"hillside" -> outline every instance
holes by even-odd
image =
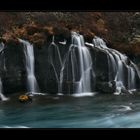
[[[91,42],[93,37],[96,35],[102,37],[111,48],[114,48],[128,55],[140,55],[140,46],[139,48],[140,41],[139,36],[140,38],[140,28],[139,30],[140,22],[140,14],[132,12],[0,12],[0,34],[3,41],[7,43],[18,43],[17,37],[29,40],[31,42],[40,47],[46,43],[50,36],[55,35],[59,37],[59,38],[63,37],[68,39],[70,36],[70,31],[73,30],[78,32],[84,35],[86,41]]]

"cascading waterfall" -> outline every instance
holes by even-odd
[[[103,51],[106,55],[107,53],[108,58],[109,76],[109,81],[115,81],[116,85],[116,93],[120,93],[122,88],[125,88],[129,90],[135,90],[136,88],[136,75],[140,78],[139,70],[138,69],[136,65],[128,59],[128,57],[122,54],[116,50],[108,48],[103,40],[103,39],[100,38],[96,36],[95,37],[93,40],[94,47],[95,47],[101,51]],[[127,75],[127,77],[124,76]]]
[[[96,60],[92,60],[90,52],[88,47],[84,45],[89,45],[98,50],[101,52],[105,53],[107,57],[108,73],[108,81],[109,83],[114,82],[115,84],[115,90],[116,90],[115,94],[120,94],[122,90],[122,89],[127,90],[133,90],[137,89],[136,82],[138,77],[140,80],[140,75],[139,71],[137,67],[134,63],[130,61],[126,55],[122,54],[116,50],[107,47],[106,43],[100,38],[96,36],[93,40],[92,44],[85,42],[83,36],[75,32],[71,32],[71,44],[67,47],[66,44],[66,40],[63,41],[65,42],[59,42],[59,44],[63,45],[63,47],[59,47],[59,46],[55,41],[55,37],[53,36],[51,44],[49,46],[49,61],[52,67],[56,81],[58,85],[58,94],[66,92],[70,94],[74,92],[74,95],[79,94],[83,94],[85,95],[94,91],[95,91],[96,79],[96,74],[94,69],[97,67],[93,65]],[[28,92],[34,93],[38,92],[38,85],[35,77],[34,70],[34,53],[33,46],[28,42],[21,39],[18,40],[23,44],[26,63],[27,77],[27,84]],[[65,54],[61,53],[61,48],[65,53],[64,48],[64,47],[68,48],[66,53]],[[91,84],[92,81],[92,86]]]
[[[54,38],[53,36],[53,40],[49,48],[52,48],[52,45],[55,49],[55,55],[52,55],[51,53],[50,59],[50,63],[52,64],[58,83],[58,93],[63,93],[63,84],[65,83],[70,86],[67,86],[73,90],[68,92],[71,93],[69,92],[78,93],[83,93],[87,92],[87,93],[91,92],[91,77],[94,76],[94,72],[92,67],[92,60],[90,54],[90,53],[87,47],[85,47],[83,36],[75,32],[72,32],[72,42],[67,53],[66,54],[63,60],[62,59],[59,50],[58,46],[54,43]],[[55,60],[51,57],[54,56],[54,58],[56,54],[58,56],[57,58],[59,61],[59,66],[61,66],[58,74],[56,71],[55,64],[54,66]],[[95,79],[94,77],[93,79]]]
[[[28,93],[30,93],[34,94],[39,92],[39,87],[35,76],[34,67],[34,52],[33,45],[32,45],[27,41],[20,39],[18,40],[23,44],[25,57],[26,68],[27,74],[27,87]]]
[[[49,55],[50,53],[49,57],[49,61],[53,68],[56,78],[56,79],[59,84],[60,79],[59,78],[59,74],[60,70],[62,67],[62,60],[61,55],[59,49],[59,48],[56,44],[54,40],[54,36],[53,36],[51,44],[49,46]],[[59,68],[58,67],[56,71],[56,66],[57,64]]]
[[[2,81],[0,76],[0,100],[5,101],[6,101],[10,98],[5,97],[3,94],[3,86]],[[3,52],[4,48],[4,44],[2,43],[0,43],[0,53],[2,53],[3,54],[4,50]]]
[[[75,73],[76,69],[79,69],[79,71],[77,70],[79,73],[80,80],[78,81],[79,83],[76,89],[76,93],[80,93],[91,92],[91,78],[93,70],[92,67],[93,67],[92,65],[92,61],[90,53],[87,47],[85,47],[85,44],[84,39],[82,35],[75,33],[77,32],[72,32],[72,40],[71,49],[72,47],[71,54],[72,71],[73,79],[73,83],[76,82],[76,76],[77,74]],[[78,56],[80,57],[76,58],[76,49],[78,53]],[[73,62],[77,62],[79,64],[77,68],[76,66],[76,63]]]

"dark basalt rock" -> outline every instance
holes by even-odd
[[[3,84],[3,87],[4,93],[12,93],[24,91],[26,92],[26,72],[25,65],[24,61],[25,61],[23,50],[23,46],[21,44],[19,45],[14,45],[9,44],[5,48],[4,52],[5,60],[3,58],[3,56],[0,60],[0,72]],[[34,46],[35,66],[35,75],[38,82],[40,88],[40,92],[44,93],[48,93],[55,94],[58,92],[58,85],[59,81],[58,81],[53,67],[51,63],[52,60],[55,65],[56,72],[59,78],[60,76],[60,70],[61,72],[60,62],[58,58],[58,53],[53,45],[49,46],[52,40],[52,35],[51,38],[47,41],[45,45],[41,46],[41,50],[39,47]],[[91,77],[91,87],[93,91],[98,90],[96,91],[100,91],[104,93],[111,93],[115,92],[116,88],[114,81],[109,81],[109,75],[108,58],[106,53],[105,52],[93,47],[88,47],[89,50],[91,54],[93,65],[93,69],[96,75],[96,83],[92,76]],[[73,84],[72,79],[66,79],[66,69],[64,69],[63,91],[61,91],[65,94],[67,94],[75,92],[78,82]],[[66,45],[60,44],[58,40],[63,41],[64,37],[55,36],[55,40],[54,40],[58,47],[61,55],[62,59],[64,58],[69,49],[70,43],[71,40],[68,38]],[[140,82],[140,81],[137,77],[137,88],[139,88]],[[122,92],[127,93],[129,92],[127,90],[122,88]],[[126,63],[130,66],[130,60],[128,59]],[[124,68],[125,73],[127,74],[126,68]],[[77,77],[79,77],[78,72],[77,73]],[[4,66],[4,61],[5,61],[5,69]],[[81,80],[77,78],[77,81]],[[126,76],[125,78],[127,80],[128,80]],[[126,87],[129,85],[125,85]]]
[[[97,91],[99,91],[103,93],[114,93],[116,89],[115,84],[112,82],[97,82],[96,87]]]
[[[1,76],[3,84],[3,87],[4,93],[11,93],[16,92],[23,91],[27,88],[25,88],[26,78],[26,72],[24,64],[24,59],[23,50],[21,46],[13,46],[9,45],[11,46],[6,46],[4,52],[3,58],[0,60],[2,63]]]
[[[3,87],[4,93],[11,93],[25,91],[26,93],[26,72],[24,60],[23,47],[22,45],[18,46],[7,46],[5,50],[4,51],[5,61],[5,65],[6,69],[5,70],[2,66],[1,69],[1,74],[3,83]],[[55,94],[58,92],[58,82],[52,65],[50,62],[50,50],[49,46],[51,42],[47,42],[49,43],[44,46],[42,46],[42,49],[37,48],[39,47],[34,47],[35,61],[35,74],[40,88],[40,92],[44,93],[48,93]],[[95,82],[92,78],[91,83],[92,89],[100,91],[104,93],[111,93],[115,92],[116,88],[115,83],[112,81],[109,82],[109,78],[108,80],[109,75],[107,55],[105,53],[94,48],[89,48],[92,57],[93,63],[93,68],[96,74],[96,84],[95,86]],[[64,70],[64,78],[63,89],[62,93],[67,94],[75,92],[76,88],[76,87],[78,83],[72,83],[72,79],[69,80],[65,79],[66,75],[66,70]],[[60,63],[58,57],[55,58],[56,54],[55,50],[53,46],[51,46],[51,50],[53,61],[55,64],[56,71],[58,74],[59,77],[60,75]],[[57,44],[60,50],[61,55],[64,59],[64,57],[69,48],[70,44],[63,46],[59,44]],[[123,92],[127,93],[127,89],[122,89],[122,93]],[[94,85],[96,88],[94,89]],[[0,60],[3,61],[3,59]],[[3,64],[2,62],[1,65]]]

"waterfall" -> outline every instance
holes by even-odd
[[[139,70],[138,69],[136,65],[131,61],[130,61],[126,55],[122,54],[116,50],[108,48],[103,40],[103,39],[100,38],[96,36],[95,37],[93,40],[93,43],[94,47],[103,52],[107,55],[108,60],[109,74],[109,81],[115,81],[116,85],[116,92],[119,93],[121,92],[121,89],[134,90],[136,89],[136,75],[140,78]]]
[[[27,88],[28,92],[34,94],[39,92],[39,87],[35,76],[34,67],[34,52],[33,45],[32,45],[27,41],[20,39],[19,40],[23,45],[24,49],[25,61],[26,65],[27,79]]]
[[[4,45],[1,41],[0,46],[0,52],[3,52],[4,48]]]
[[[1,77],[0,78],[0,100],[5,101],[6,101],[10,98],[5,97],[3,94],[3,87]],[[4,48],[4,44],[2,43],[0,43],[0,52],[3,56],[3,54],[4,50],[3,52]]]
[[[77,61],[78,62],[79,60],[79,65],[80,79],[79,84],[77,88],[77,91],[75,92],[80,93],[87,92],[91,92],[91,78],[92,64],[92,60],[90,54],[90,53],[87,47],[85,47],[84,40],[83,36],[78,34],[74,32],[72,34],[72,47],[73,45],[75,50],[75,48],[79,49],[77,50],[79,55],[79,57]],[[76,65],[72,65],[73,70],[72,68],[73,74],[76,68],[75,67],[75,66]],[[75,58],[75,56],[74,58],[72,54],[72,62],[76,61]],[[75,75],[73,75],[73,78],[75,78]],[[76,57],[76,54],[75,55]]]
[[[2,92],[3,91],[3,87],[2,82],[0,77],[0,100],[5,101],[6,101],[10,98],[5,97]]]
[[[69,47],[69,49],[64,58],[61,69],[59,79],[59,93],[62,93],[63,91],[63,83],[66,82],[70,91],[68,92],[77,93],[87,93],[91,92],[91,77],[95,75],[93,69],[92,61],[90,53],[88,49],[85,45],[83,36],[75,32],[72,32],[72,41]],[[95,77],[94,78],[95,80]]]
[[[51,44],[49,46],[49,61],[53,68],[56,78],[56,79],[59,84],[59,73],[62,66],[62,60],[58,45],[57,46],[55,42],[54,38],[55,40],[54,36],[53,36]],[[56,65],[58,65],[57,71],[56,69]]]
[[[52,37],[52,41],[48,48],[48,54],[49,61],[51,68],[51,73],[54,73],[53,77],[56,83],[54,84],[58,84],[58,94],[68,93],[80,96],[87,95],[95,90],[95,85],[98,89],[98,86],[96,82],[96,77],[98,77],[98,73],[99,72],[95,71],[98,60],[97,56],[92,56],[96,59],[92,59],[89,49],[90,50],[96,49],[99,52],[103,52],[107,59],[107,63],[104,59],[103,65],[104,63],[107,67],[107,72],[109,72],[105,76],[105,82],[109,83],[109,87],[115,88],[115,94],[119,94],[123,91],[129,91],[137,89],[137,81],[140,80],[140,74],[138,69],[136,65],[125,55],[121,53],[114,49],[108,48],[104,40],[96,36],[93,39],[93,44],[85,42],[83,36],[75,32],[71,32],[71,43],[67,47],[67,41],[61,42],[55,41],[55,36]],[[35,77],[34,66],[34,53],[33,46],[29,42],[19,39],[19,41],[23,44],[25,57],[27,76],[27,84],[28,92],[34,93],[34,94],[38,92],[39,88],[38,87],[37,81]],[[90,49],[84,45],[91,46],[92,49]],[[99,80],[98,82],[100,82],[100,78]],[[100,71],[99,74],[100,77]],[[103,62],[98,62],[101,63]],[[102,71],[101,74],[102,76]]]

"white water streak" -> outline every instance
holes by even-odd
[[[23,44],[25,57],[26,66],[27,76],[27,86],[28,92],[34,93],[38,93],[39,91],[39,89],[38,84],[36,79],[34,69],[35,71],[34,66],[34,52],[33,45],[32,45],[27,41],[20,39],[18,40]]]

